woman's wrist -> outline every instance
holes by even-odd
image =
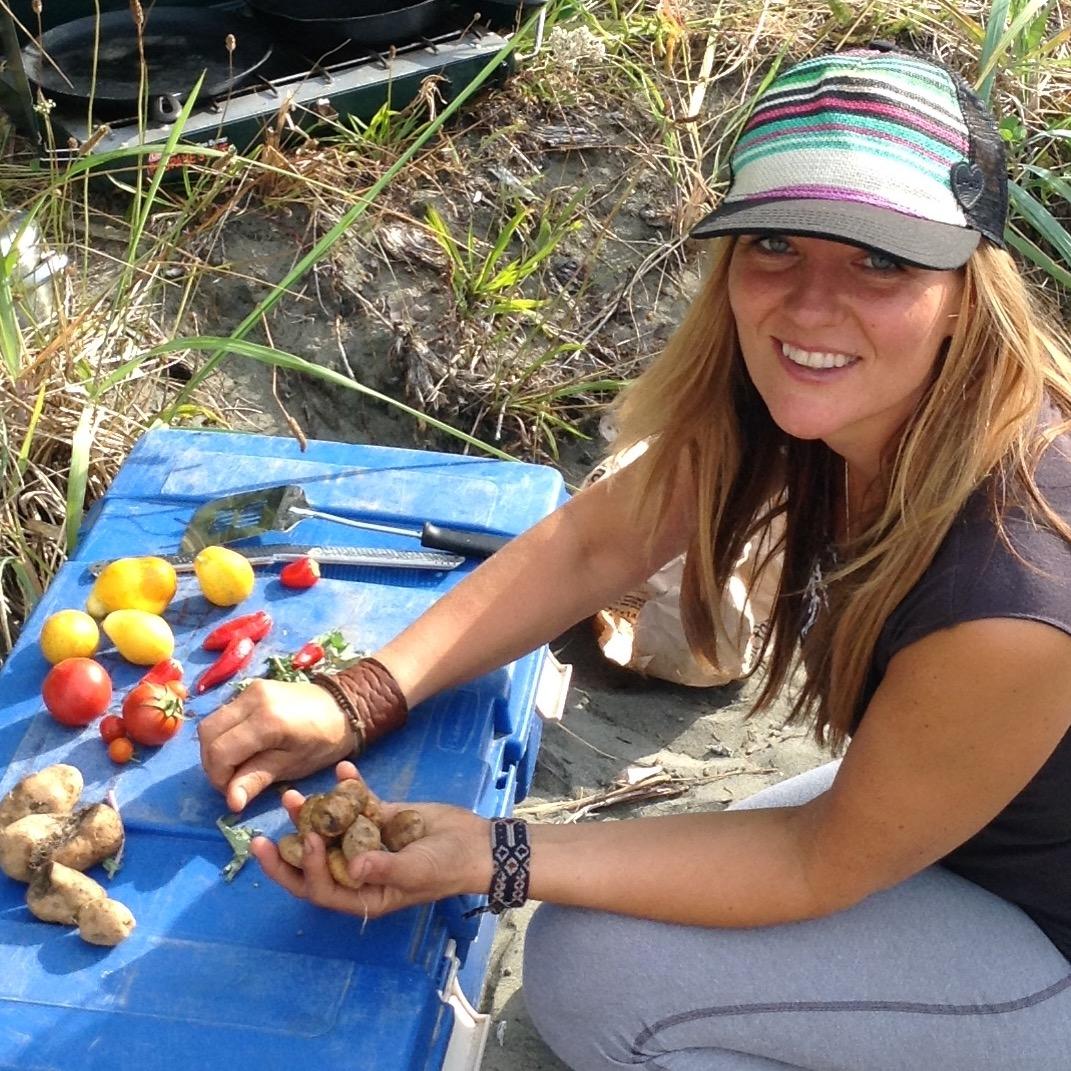
[[[487,820],[483,832],[484,839],[483,864],[479,867],[475,892],[487,896],[487,904],[468,911],[467,916],[488,912],[498,915],[509,909],[522,906],[527,900],[530,880],[531,852],[527,824],[523,819],[502,817]]]
[[[365,658],[336,674],[317,673],[310,680],[329,693],[344,715],[353,737],[353,753],[359,755],[372,743],[405,724],[408,714],[408,704],[397,682],[387,667],[374,658]]]

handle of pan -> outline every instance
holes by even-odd
[[[509,541],[509,537],[452,528],[425,522],[421,529],[421,545],[427,548],[448,551],[474,557],[488,557],[500,549]]]

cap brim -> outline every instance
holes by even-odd
[[[963,266],[977,247],[981,236],[978,232],[965,227],[919,219],[887,209],[854,202],[800,199],[740,202],[724,204],[701,221],[691,232],[691,237],[699,239],[750,233],[780,233],[827,238],[882,252],[913,265],[936,270],[952,270]]]

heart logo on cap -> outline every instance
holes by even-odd
[[[970,209],[974,207],[983,195],[985,186],[985,178],[981,168],[977,163],[961,161],[952,166],[951,173],[951,185],[953,193],[960,205],[966,209]]]

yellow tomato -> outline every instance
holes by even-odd
[[[228,548],[220,546],[209,546],[200,551],[194,559],[195,573],[205,598],[217,606],[227,607],[235,605],[245,599],[251,594],[254,584],[253,568],[245,557]]]
[[[102,628],[123,658],[137,665],[152,666],[170,657],[174,650],[175,643],[172,631],[167,622],[160,616],[137,609],[120,609],[110,613],[103,619]]]
[[[120,558],[105,567],[94,584],[86,604],[88,612],[96,617],[103,617],[116,610],[134,609],[157,615],[161,614],[175,595],[178,581],[173,566],[162,558],[151,556]]]
[[[66,609],[53,614],[44,622],[39,639],[41,649],[46,659],[53,664],[74,657],[90,657],[95,651],[99,642],[99,630],[97,624],[89,614],[75,609]]]

